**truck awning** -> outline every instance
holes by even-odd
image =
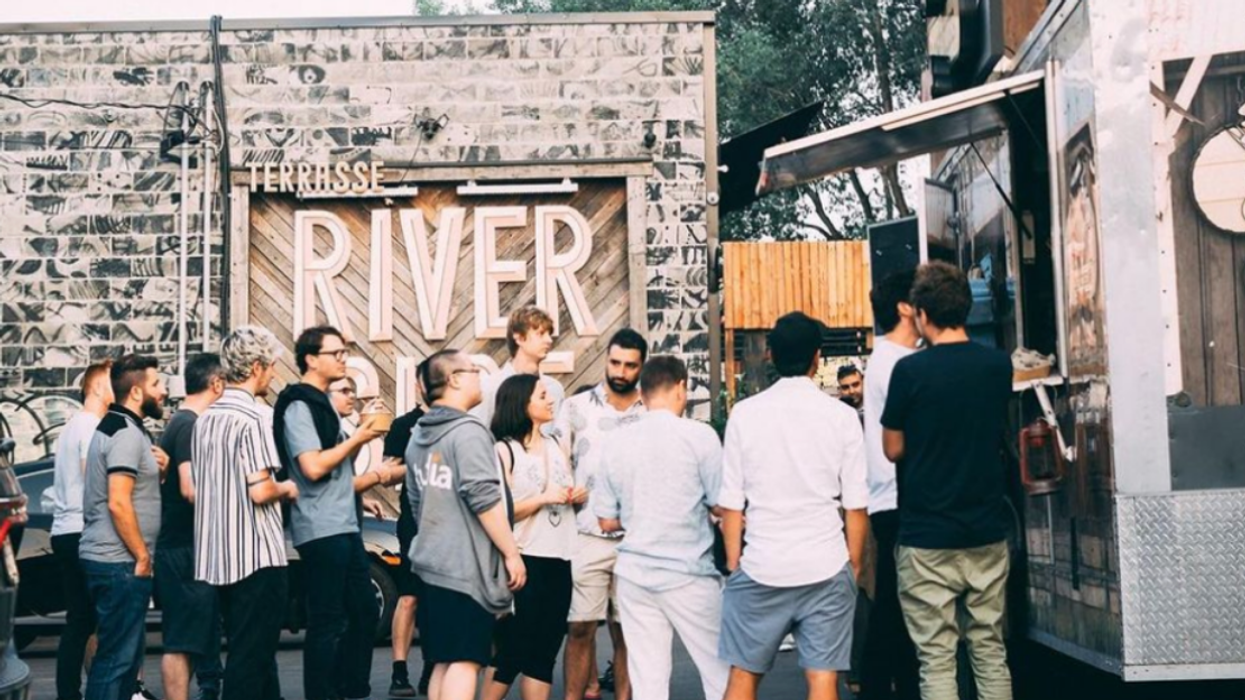
[[[1004,79],[890,113],[766,149],[756,190],[759,195],[791,187],[855,168],[881,166],[1000,134],[1008,127],[1011,115],[1020,110],[1034,109],[1041,115],[1043,108],[1040,100],[1046,71],[1039,70]],[[1013,101],[1014,96],[1027,94],[1023,102]],[[1036,103],[1029,96],[1038,96]]]

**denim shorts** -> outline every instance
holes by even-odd
[[[764,674],[771,669],[783,638],[790,632],[795,637],[800,667],[809,670],[848,671],[851,665],[851,653],[857,586],[850,566],[846,566],[829,580],[796,587],[774,587],[755,582],[741,568],[728,578],[724,591],[719,656],[733,666],[755,674]]]

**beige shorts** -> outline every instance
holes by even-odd
[[[573,591],[568,622],[597,622],[616,619],[616,582],[614,574],[619,539],[612,539],[579,533],[577,547],[572,560]]]

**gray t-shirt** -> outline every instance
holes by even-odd
[[[294,546],[335,535],[360,532],[353,485],[354,469],[353,459],[348,457],[327,475],[314,483],[305,476],[298,462],[299,454],[323,449],[315,425],[311,411],[304,401],[295,401],[286,410],[284,421],[287,450],[293,464],[290,473],[299,490],[299,498],[295,501],[291,510],[291,529]],[[341,434],[338,441],[346,437]]]
[[[136,560],[116,531],[109,508],[109,481],[111,475],[119,474],[135,479],[132,500],[140,531],[149,553],[154,554],[156,540],[161,526],[161,501],[159,468],[152,453],[152,442],[142,426],[138,416],[119,406],[114,405],[97,428],[88,450],[83,506],[85,525],[80,543],[79,555],[82,559],[106,563],[130,563]]]

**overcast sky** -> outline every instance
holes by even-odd
[[[199,19],[206,20],[215,14],[226,18],[323,17],[412,15],[414,6],[413,0],[80,0],[0,0],[0,23],[111,21]]]

